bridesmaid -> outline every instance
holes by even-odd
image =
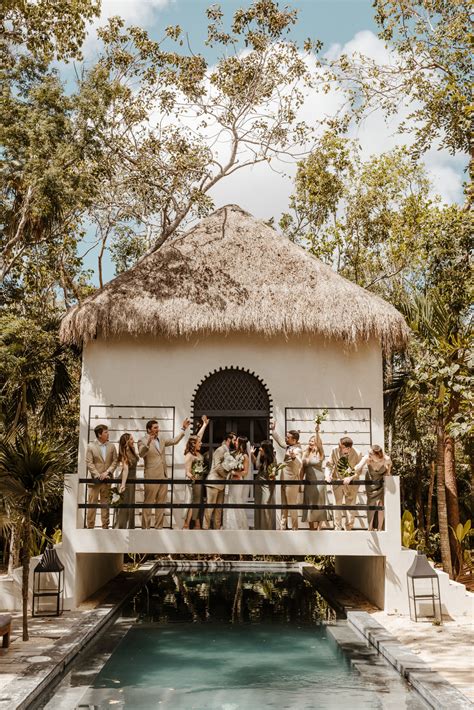
[[[356,474],[360,473],[365,466],[367,467],[365,479],[365,485],[368,505],[384,505],[384,477],[391,475],[392,462],[389,456],[384,454],[383,448],[378,445],[373,445],[368,452],[354,468]],[[368,531],[374,531],[374,524],[375,514],[377,514],[377,531],[383,530],[384,516],[384,510],[377,511],[368,510]]]
[[[203,485],[194,482],[193,471],[193,465],[199,462],[204,469],[204,459],[200,451],[204,434],[209,422],[208,416],[202,415],[202,425],[197,434],[190,436],[186,444],[185,451],[185,474],[187,479],[185,504],[198,506],[202,503],[203,489]],[[186,512],[183,527],[183,529],[189,529],[190,523],[193,520],[195,529],[200,529],[201,527],[199,516],[200,512],[199,507],[190,507]]]
[[[255,504],[275,504],[275,484],[267,478],[266,472],[269,465],[276,463],[276,458],[273,446],[271,440],[266,440],[261,442],[259,450],[256,459],[257,479],[263,483],[255,485]],[[276,530],[276,513],[275,509],[261,509],[255,508],[254,528],[264,530]]]
[[[124,494],[123,504],[135,504],[135,483],[126,485],[127,481],[135,481],[137,464],[139,459],[135,451],[134,440],[133,435],[129,433],[123,433],[119,440],[118,466],[120,471],[121,483],[119,487],[119,491]],[[116,510],[117,515],[114,527],[133,529],[135,528],[135,508],[120,508]]]
[[[303,505],[328,505],[326,485],[316,485],[316,481],[326,481],[323,469],[323,463],[325,456],[323,447],[319,431],[319,425],[317,423],[315,433],[310,439],[309,443],[303,455],[303,462],[301,472],[301,479],[308,482],[304,487],[304,492]],[[329,511],[326,509],[303,509],[302,516],[302,522],[308,522],[310,530],[315,530],[322,529],[324,525],[329,519]]]

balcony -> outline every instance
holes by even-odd
[[[280,492],[283,482],[275,481],[275,502],[270,504],[255,504],[254,490],[263,483],[257,479],[249,481],[229,481],[226,485],[242,485],[248,487],[244,504],[225,503],[219,506],[224,510],[234,508],[245,510],[249,529],[222,529],[218,530],[182,529],[185,511],[191,507],[199,507],[203,511],[207,508],[216,508],[205,503],[191,506],[185,501],[185,478],[159,479],[147,479],[147,483],[168,483],[168,501],[160,506],[143,503],[144,478],[126,483],[135,486],[135,504],[111,506],[87,503],[87,488],[91,479],[80,478],[80,496],[76,511],[78,523],[73,535],[73,545],[76,552],[111,552],[129,553],[293,555],[367,555],[384,556],[400,548],[400,518],[399,479],[395,475],[385,478],[384,506],[372,505],[368,503],[363,480],[349,484],[358,488],[356,503],[352,506],[335,504],[333,487],[342,483],[318,483],[327,487],[328,504],[321,506],[299,504],[282,506]],[[306,510],[325,509],[330,512],[326,530],[310,530],[307,523],[301,522],[302,511]],[[144,508],[161,508],[165,510],[164,528],[141,529],[141,513]],[[85,513],[90,508],[97,510],[96,524],[100,525],[99,510],[108,506],[110,512],[110,529],[84,529]],[[279,530],[279,518],[283,507],[298,510],[299,526],[297,530]],[[254,529],[255,510],[275,510],[276,518],[275,529]],[[114,517],[119,509],[133,509],[135,513],[135,529],[112,528]],[[334,530],[335,511],[341,511],[343,516],[346,510],[353,510],[355,515],[353,530]],[[370,511],[384,511],[384,528],[381,532],[368,530],[367,520]],[[310,483],[285,481],[284,485],[304,486]]]

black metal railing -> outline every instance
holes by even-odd
[[[338,511],[354,511],[366,513],[370,511],[385,511],[384,505],[364,504],[359,503],[349,504],[306,504],[302,502],[296,504],[282,503],[256,503],[252,501],[233,503],[224,502],[216,503],[208,503],[205,499],[197,503],[187,502],[177,503],[173,494],[174,487],[190,485],[189,479],[149,478],[137,478],[126,481],[126,485],[143,486],[150,484],[167,484],[171,490],[168,501],[161,503],[146,503],[142,502],[113,504],[109,503],[87,503],[87,486],[96,485],[100,482],[89,478],[80,478],[78,483],[85,484],[85,502],[78,504],[79,509],[84,510],[84,525],[86,511],[92,509],[100,510],[107,508],[111,510],[144,510],[163,509],[169,512],[169,524],[163,527],[173,529],[173,510],[190,510],[198,509],[203,512],[207,509],[269,510],[281,510],[315,511],[319,510]],[[301,487],[310,486],[326,486],[330,488],[341,486],[356,486],[360,488],[359,492],[366,493],[364,479],[353,481],[346,484],[341,480],[334,480],[329,482],[324,480],[313,481],[299,480],[270,480],[259,477],[251,479],[228,479],[221,481],[194,480],[192,485],[210,486],[214,484],[226,486],[232,485],[276,487],[281,486],[297,486]],[[103,479],[100,483],[115,486],[120,485],[120,479]]]

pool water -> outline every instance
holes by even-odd
[[[427,707],[393,670],[376,657],[373,674],[365,660],[375,655],[355,642],[353,654],[343,653],[331,633],[335,615],[315,589],[298,574],[246,574],[229,573],[207,575],[171,574],[153,579],[135,598],[116,627],[68,676],[45,708],[57,710],[68,708],[129,708],[135,710],[167,709],[172,710],[230,710],[270,708],[333,709],[409,708],[415,710]],[[351,662],[361,660],[369,672],[360,673]]]

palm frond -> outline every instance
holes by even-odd
[[[51,443],[45,440],[39,441],[26,435],[16,439],[14,444],[4,438],[0,443],[0,493],[8,507],[20,514],[26,511],[30,515],[50,508],[60,501],[63,493],[64,481],[64,475],[70,472],[73,460],[73,453],[71,449],[63,444]]]
[[[385,418],[388,423],[393,423],[395,419],[397,409],[402,401],[405,393],[410,375],[409,371],[404,369],[394,373],[384,389],[384,406]]]
[[[435,342],[449,338],[451,329],[451,319],[449,311],[441,299],[436,293],[429,296],[419,293],[415,293],[407,296],[397,305],[399,309],[405,317],[410,328],[416,333],[430,342]]]
[[[41,418],[45,426],[51,424],[55,416],[61,408],[69,401],[74,389],[70,373],[66,363],[63,358],[64,349],[60,347],[53,357],[54,371],[52,384],[41,411]]]

